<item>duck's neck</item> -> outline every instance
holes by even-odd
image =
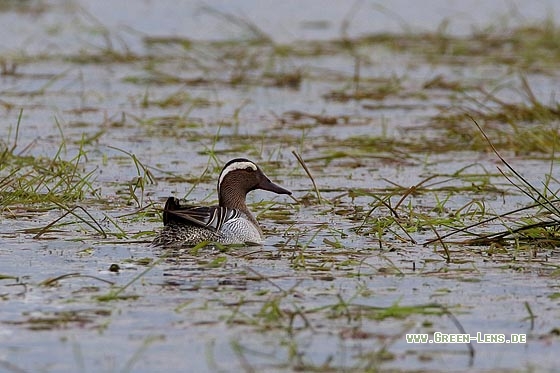
[[[219,205],[223,207],[239,210],[246,214],[249,219],[258,227],[258,223],[254,217],[251,213],[246,204],[246,193],[237,189],[232,188],[228,188],[228,185],[223,185],[219,192]]]

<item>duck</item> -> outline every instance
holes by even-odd
[[[257,221],[248,208],[246,202],[246,197],[249,192],[259,189],[279,194],[292,195],[290,191],[274,183],[268,178],[257,164],[245,158],[235,158],[226,163],[219,176],[217,185],[218,205],[208,206],[187,205],[182,203],[176,197],[168,197],[163,210],[163,227],[152,241],[152,246],[161,247],[173,247],[194,246],[204,242],[226,245],[261,245],[264,240],[262,230]]]

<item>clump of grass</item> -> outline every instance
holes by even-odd
[[[500,244],[515,242],[518,246],[522,241],[530,245],[527,247],[555,247],[560,246],[560,199],[556,191],[551,190],[548,184],[544,184],[544,191],[540,191],[508,163],[500,154],[484,130],[475,120],[471,119],[495,154],[506,168],[507,172],[498,167],[501,174],[505,177],[507,181],[522,193],[531,199],[531,204],[499,215],[468,226],[428,241],[424,244],[429,244],[437,242],[444,244],[443,240],[460,233],[469,233],[477,238],[461,241],[466,244],[480,244],[487,245],[495,243]],[[519,221],[516,226],[507,226],[502,231],[490,233],[476,233],[471,230],[477,227],[498,220],[503,220],[507,217],[519,215],[520,212],[527,213],[535,210],[530,217]],[[539,213],[539,210],[545,212],[545,214]],[[550,182],[550,176],[546,179]],[[554,159],[554,152],[551,157]]]
[[[122,149],[117,148],[110,146],[110,148],[121,152],[129,156],[133,163],[135,167],[137,172],[137,176],[128,184],[129,198],[127,201],[128,204],[131,200],[134,200],[139,208],[142,208],[144,204],[145,188],[147,184],[155,184],[155,178],[149,168],[140,161],[135,154],[129,152]]]
[[[366,85],[362,80],[360,85],[355,84],[353,89],[334,90],[322,96],[327,100],[342,102],[346,102],[352,100],[358,101],[365,100],[369,100],[378,101],[383,100],[388,97],[398,95],[403,89],[400,79],[394,77],[387,79],[381,79],[376,82],[371,82]]]
[[[93,183],[96,176],[96,168],[86,171],[87,154],[84,141],[80,143],[76,154],[68,160],[63,159],[63,154],[66,144],[63,140],[54,156],[50,158],[26,155],[32,144],[27,146],[18,152],[18,137],[22,115],[21,111],[16,125],[13,143],[0,143],[0,209],[5,210],[17,206],[21,207],[33,205],[40,205],[46,208],[53,208],[61,204],[65,204],[81,200],[86,197],[100,198],[99,192]]]
[[[435,128],[443,130],[448,142],[455,142],[467,145],[469,150],[483,150],[488,149],[488,142],[478,135],[478,130],[471,125],[471,118],[476,117],[485,122],[485,130],[492,138],[492,146],[498,149],[510,149],[519,154],[536,153],[552,154],[558,144],[559,132],[557,122],[560,118],[560,103],[545,104],[537,99],[525,77],[520,76],[523,100],[517,103],[505,102],[497,97],[495,93],[486,92],[482,87],[478,89],[483,95],[485,101],[472,99],[476,105],[475,109],[464,107],[452,108],[449,112],[440,114],[430,119]]]
[[[8,324],[21,325],[33,331],[44,331],[71,328],[69,327],[90,325],[96,322],[99,318],[99,316],[110,316],[111,311],[102,309],[93,309],[91,310],[70,310],[46,312],[37,315],[28,315],[27,319],[20,321],[13,321],[9,322],[5,321],[4,323]]]
[[[93,52],[83,49],[76,55],[69,55],[64,58],[67,60],[79,64],[86,64],[97,63],[101,64],[114,63],[131,63],[142,59],[143,58],[131,51],[127,44],[122,36],[113,32],[98,19],[84,8],[79,8],[79,14],[82,18],[81,22],[83,27],[87,29],[93,35],[99,36],[102,40],[99,46],[92,46]]]
[[[467,86],[460,81],[454,80],[450,80],[446,78],[440,74],[425,82],[422,87],[424,89],[444,90],[448,90],[462,93],[469,89],[475,89],[471,86]]]
[[[24,228],[21,232],[34,235],[33,238],[40,239],[48,233],[57,232],[63,227],[74,225],[91,230],[103,238],[110,236],[122,238],[127,236],[127,232],[121,228],[118,219],[103,213],[104,223],[99,222],[99,213],[90,211],[85,207],[75,204],[86,200],[89,205],[95,202],[106,206],[107,201],[101,196],[99,187],[95,183],[98,167],[89,168],[87,147],[92,140],[83,135],[74,154],[68,161],[63,156],[68,153],[66,140],[61,131],[62,140],[54,156],[50,157],[28,155],[33,143],[20,150],[18,141],[21,124],[22,112],[20,112],[12,140],[10,135],[7,142],[0,142],[0,208],[8,217],[17,218],[51,210],[59,210],[61,215],[46,225],[40,227]],[[139,175],[127,184],[126,204],[134,203],[141,209],[145,209],[144,205],[146,184],[156,183],[152,173],[134,154],[117,149],[131,158]]]
[[[165,97],[161,99],[157,100],[149,100],[147,95],[142,102],[142,107],[146,108],[153,105],[157,106],[161,108],[171,108],[176,107],[187,106],[191,108],[197,108],[208,107],[212,105],[218,105],[218,103],[214,103],[207,99],[198,97],[193,97],[188,93],[182,90],[180,90]]]

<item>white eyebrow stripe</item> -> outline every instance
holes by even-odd
[[[223,180],[227,174],[231,172],[236,170],[250,168],[254,170],[255,171],[257,171],[257,167],[254,163],[250,162],[242,161],[240,162],[235,162],[226,167],[221,173],[218,185],[221,185]]]

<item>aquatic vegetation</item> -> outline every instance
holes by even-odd
[[[480,244],[506,243],[508,239],[515,240],[515,244],[519,249],[521,244],[525,250],[555,248],[560,244],[559,232],[560,228],[560,211],[558,207],[559,198],[556,191],[551,190],[548,184],[544,184],[544,190],[540,191],[507,162],[500,154],[492,142],[477,122],[473,121],[508,172],[500,170],[503,176],[517,189],[531,199],[533,203],[527,206],[507,212],[475,224],[462,228],[456,232],[446,234],[445,238],[452,236],[458,232],[467,232],[473,228],[490,222],[494,220],[502,220],[511,215],[523,213],[532,213],[528,217],[523,219],[515,225],[503,224],[506,226],[504,231],[486,234],[476,233],[477,237],[466,241],[467,244]],[[553,162],[551,162],[551,168],[547,182],[551,179]],[[438,236],[437,240],[432,240],[427,243],[441,241],[442,237]]]
[[[22,110],[15,126],[13,142],[4,142],[0,144],[0,190],[2,211],[17,205],[39,204],[44,208],[53,208],[51,204],[58,205],[81,200],[85,198],[100,198],[99,192],[95,185],[96,168],[91,166],[89,170],[83,168],[87,162],[87,151],[84,143],[80,143],[74,154],[68,160],[62,159],[66,144],[62,142],[53,157],[32,156],[27,154],[34,144],[29,144],[21,150],[18,146],[18,138],[23,110]]]
[[[82,9],[64,14],[65,24],[48,29],[49,46],[0,54],[1,93],[0,204],[2,210],[0,288],[5,333],[2,340],[11,353],[0,358],[0,366],[12,371],[70,371],[184,368],[196,370],[307,371],[442,370],[441,362],[464,370],[553,369],[546,360],[559,343],[556,323],[559,232],[558,161],[560,108],[555,95],[559,62],[559,30],[553,21],[515,26],[493,25],[459,37],[449,33],[444,21],[436,31],[349,34],[353,9],[342,23],[340,37],[278,41],[245,16],[204,7],[199,13],[235,30],[219,40],[205,40],[186,35],[157,35],[108,26]],[[295,195],[293,201],[252,193],[248,201],[268,238],[262,248],[207,244],[171,250],[154,249],[148,245],[161,224],[163,202],[170,196],[211,204],[216,203],[215,181],[223,163],[240,156],[253,158]],[[481,325],[495,333],[525,332],[531,348],[519,355],[518,345],[444,344],[407,344],[404,337],[411,332],[432,336],[437,332],[477,335]],[[75,47],[56,34],[68,32],[73,29],[81,42]],[[49,343],[48,357],[35,346]]]

